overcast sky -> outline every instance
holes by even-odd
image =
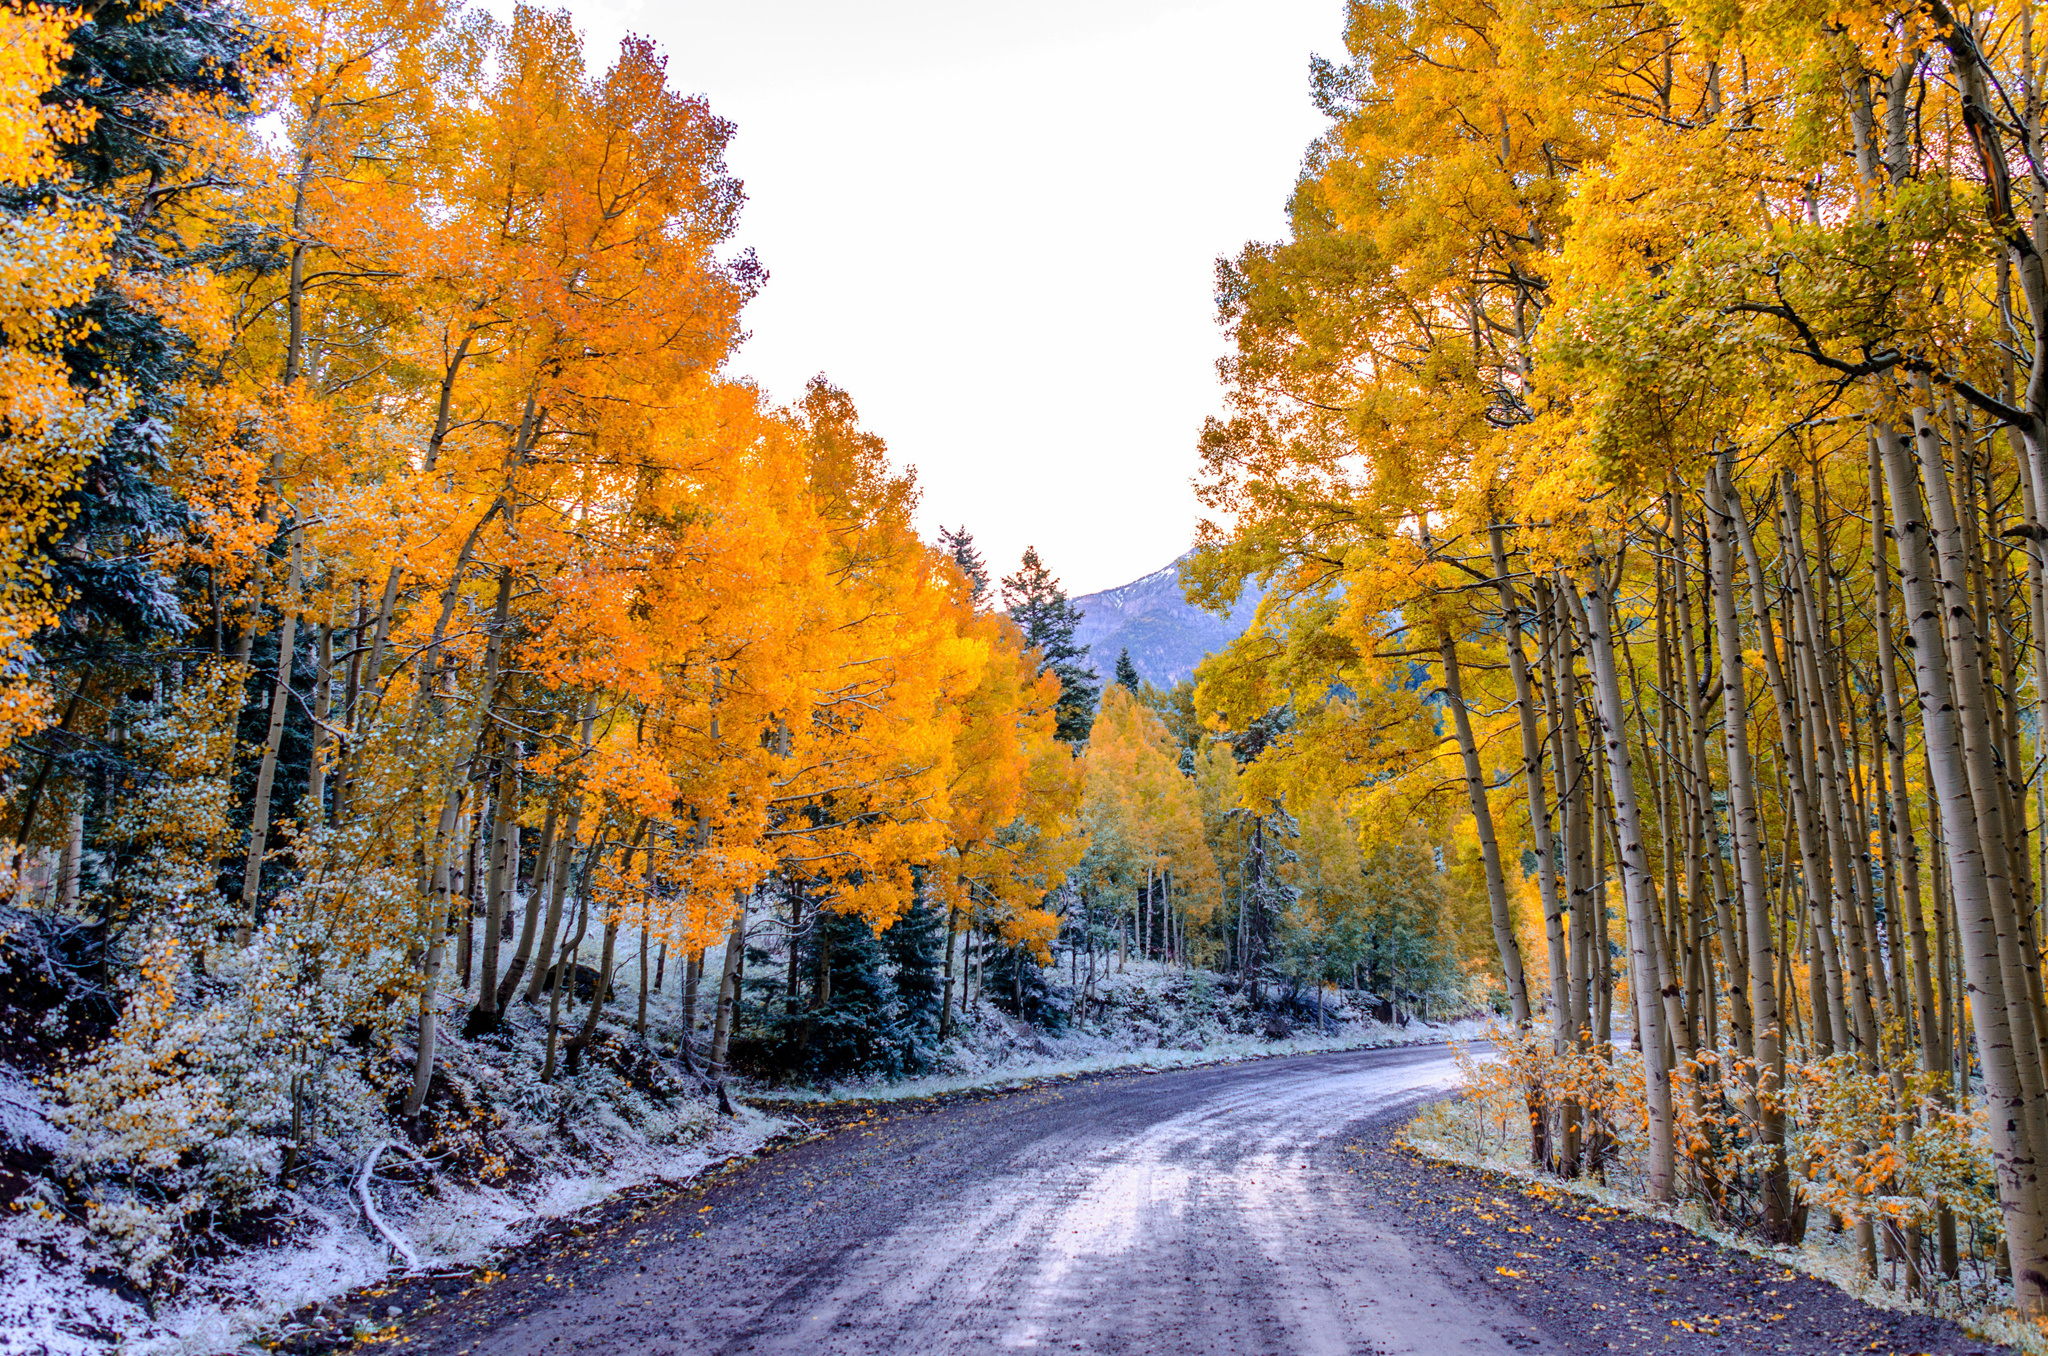
[[[668,56],[671,81],[738,125],[730,162],[748,191],[739,242],[754,247],[772,278],[746,317],[752,336],[734,366],[786,402],[818,371],[852,392],[866,424],[919,473],[923,531],[965,523],[999,574],[1032,542],[1075,594],[1120,584],[1168,563],[1189,545],[1199,511],[1190,486],[1201,419],[1221,406],[1213,362],[1223,349],[1212,304],[1214,258],[1284,231],[1284,203],[1306,147],[1321,128],[1308,96],[1309,54],[1341,55],[1342,0],[635,0],[567,0],[588,34],[590,65],[602,69],[625,31],[652,36]]]

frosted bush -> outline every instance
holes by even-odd
[[[153,1205],[132,1198],[92,1201],[89,1222],[104,1245],[120,1260],[129,1279],[139,1285],[149,1286],[157,1268],[171,1256],[183,1220],[180,1212],[171,1205],[160,1203]]]
[[[1784,1122],[1784,1157],[1807,1239],[1854,1236],[1854,1226],[1868,1223],[1888,1262],[1935,1304],[1956,1309],[1987,1301],[2001,1283],[1994,1274],[2003,1228],[1982,1108],[1957,1109],[1908,1052],[1888,1051],[1869,1068],[1849,1054],[1788,1060],[1782,1088],[1767,1080],[1764,1092]],[[1577,1126],[1578,1160],[1551,1165],[1641,1198],[1646,1192],[1648,1128],[1642,1055],[1629,1049],[1554,1048],[1548,1033],[1496,1030],[1490,1035],[1494,1057],[1480,1062],[1460,1053],[1463,1096],[1425,1111],[1409,1134],[1476,1162],[1521,1168],[1529,1162],[1537,1116],[1545,1119],[1553,1148],[1567,1112]],[[1755,1131],[1752,1066],[1732,1049],[1705,1049],[1673,1072],[1676,1203],[1717,1227],[1748,1232],[1761,1224],[1769,1151]],[[1961,1265],[1957,1277],[1943,1278],[1931,1250],[1944,1211],[1957,1229]],[[1875,1246],[1847,1271],[1868,1278]]]

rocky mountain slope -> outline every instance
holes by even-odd
[[[1075,638],[1089,647],[1087,661],[1106,682],[1112,676],[1119,651],[1127,647],[1141,678],[1166,688],[1190,676],[1201,659],[1227,645],[1247,628],[1262,594],[1249,586],[1227,618],[1217,616],[1187,603],[1182,591],[1181,569],[1185,556],[1159,570],[1124,585],[1073,599],[1084,616]]]

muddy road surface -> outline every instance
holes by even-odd
[[[659,1204],[525,1254],[496,1277],[405,1321],[375,1346],[438,1355],[793,1353],[972,1353],[1023,1350],[1186,1356],[1556,1353],[1991,1352],[1949,1324],[1872,1309],[1828,1286],[1665,1226],[1597,1209],[1560,1194],[1428,1163],[1389,1144],[1412,1106],[1453,1086],[1453,1056],[1440,1046],[1288,1058],[1152,1075],[1107,1076],[946,1104],[879,1104],[820,1138],[781,1150]]]

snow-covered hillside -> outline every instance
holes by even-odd
[[[1075,638],[1089,648],[1087,661],[1105,681],[1113,670],[1119,652],[1127,648],[1142,679],[1166,688],[1191,676],[1201,659],[1227,645],[1247,628],[1262,594],[1254,587],[1247,588],[1228,617],[1219,617],[1189,604],[1182,591],[1181,572],[1185,557],[1125,585],[1073,599],[1083,616]]]

